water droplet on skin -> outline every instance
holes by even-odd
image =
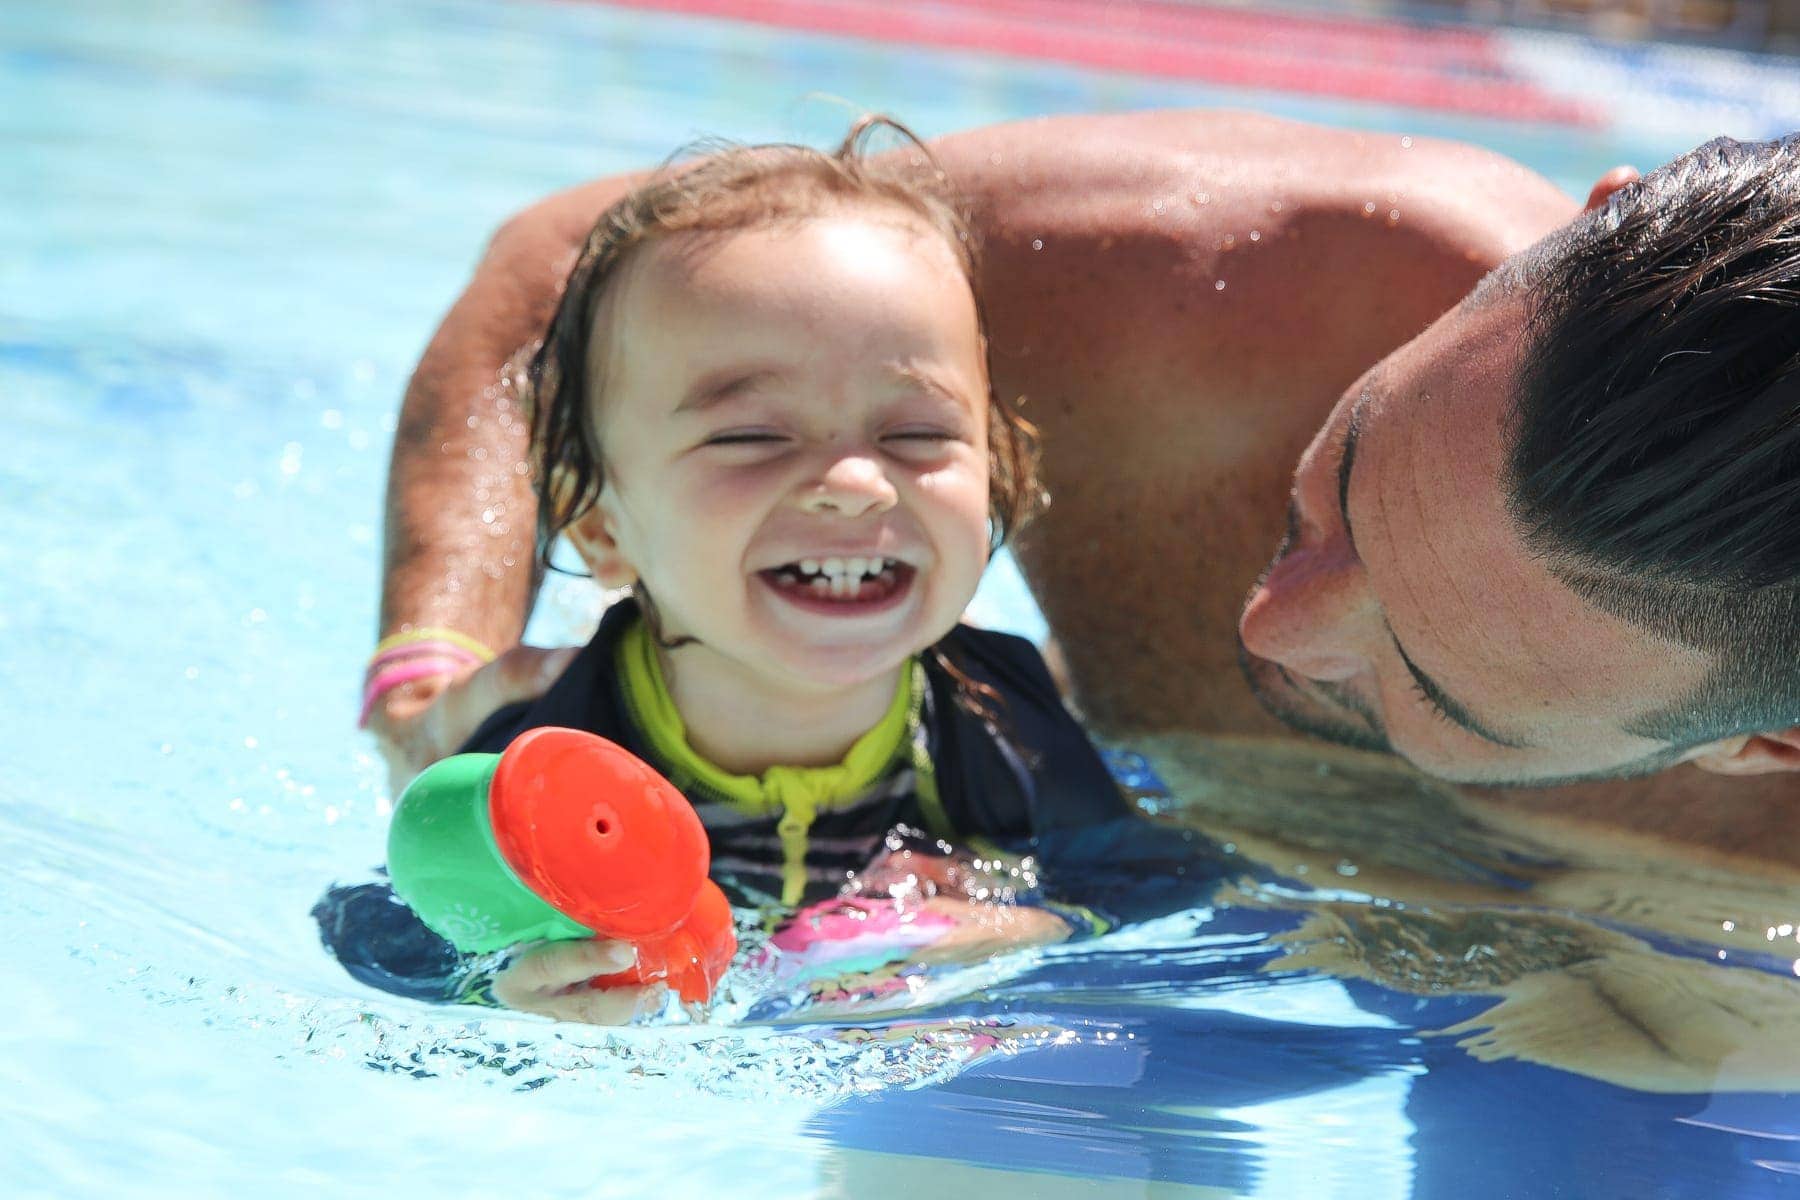
[[[1375,202],[1371,200],[1364,203],[1363,207],[1363,211],[1366,216],[1372,216],[1377,210],[1377,206]]]
[[[1275,200],[1270,205],[1270,212],[1273,214],[1278,214],[1282,212],[1284,208],[1284,202],[1280,200]]]
[[[1234,249],[1236,242],[1236,237],[1232,234],[1225,234],[1221,242],[1221,249],[1228,251]]]
[[[1226,287],[1226,281],[1223,279],[1216,279],[1214,285],[1215,291],[1223,291]]]
[[[1387,224],[1391,226],[1397,225],[1400,221],[1401,215],[1399,209],[1391,209],[1387,215]]]
[[[1403,136],[1400,143],[1403,149],[1408,149],[1412,148],[1414,139],[1410,136]]]
[[[1211,198],[1209,193],[1204,191],[1194,193],[1193,197],[1195,204],[1203,206],[1209,204]]]
[[[1042,239],[1033,239],[1031,243],[1031,248],[1035,251],[1040,251],[1043,249],[1044,243]]]
[[[1249,232],[1248,238],[1252,243],[1259,242],[1262,236],[1260,230],[1254,230],[1254,229]]]

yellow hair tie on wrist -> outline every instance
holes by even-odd
[[[399,647],[421,642],[446,642],[462,649],[475,656],[483,663],[491,662],[497,657],[496,653],[480,641],[456,630],[444,627],[422,627],[391,635],[378,643],[371,657],[376,659]]]

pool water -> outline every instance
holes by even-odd
[[[1654,120],[1564,129],[904,47],[590,4],[97,1],[0,8],[0,384],[8,453],[0,461],[0,699],[4,700],[0,975],[15,1008],[0,1030],[0,1191],[9,1196],[713,1195],[885,1197],[955,1189],[1046,1197],[1756,1197],[1800,1194],[1800,1004],[1795,881],[1535,836],[1355,757],[1299,761],[1263,745],[1171,739],[1120,756],[1167,837],[1169,876],[1127,899],[1139,918],[1104,936],[781,1004],[782,984],[745,967],[708,1019],[609,1031],[406,1001],[361,989],[322,951],[308,911],[328,882],[366,879],[381,858],[389,797],[372,749],[349,729],[375,620],[381,491],[396,404],[411,364],[496,223],[546,190],[651,161],[699,135],[827,141],[861,108],[889,110],[928,134],[1039,113],[1226,104],[1395,132],[1463,137],[1510,151],[1578,194],[1613,161],[1658,162],[1713,131],[1762,136],[1800,114],[1768,62],[1713,57],[1686,73],[1568,42],[1519,42],[1520,67],[1549,82],[1578,78],[1580,53],[1664,103]],[[1043,625],[1005,559],[977,600],[981,621],[1033,634]],[[549,592],[530,633],[545,644],[581,636],[598,598],[566,582]]]

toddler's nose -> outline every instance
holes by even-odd
[[[867,454],[846,454],[833,459],[820,477],[805,488],[802,497],[803,507],[809,512],[834,512],[846,516],[858,516],[891,508],[897,501],[897,493],[881,464]]]

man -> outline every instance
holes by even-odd
[[[1585,214],[1520,166],[1471,147],[1319,129],[1243,114],[1152,113],[1036,121],[948,137],[935,150],[975,206],[996,388],[1020,397],[1045,438],[1044,472],[1055,502],[1017,553],[1068,661],[1076,702],[1101,732],[1275,733],[1284,724],[1354,746],[1393,751],[1428,773],[1471,784],[1535,786],[1511,802],[1623,822],[1672,838],[1800,861],[1780,800],[1793,798],[1800,751],[1800,143],[1708,146],[1643,180],[1620,168],[1595,185]],[[543,328],[576,244],[629,180],[605,180],[551,198],[507,223],[426,353],[404,403],[391,476],[383,630],[446,625],[498,646],[516,643],[531,596],[532,507],[523,461],[527,425],[501,381],[503,363]],[[387,693],[373,724],[401,774],[451,749],[488,709],[544,686],[564,656],[518,649],[473,676],[442,676]]]

